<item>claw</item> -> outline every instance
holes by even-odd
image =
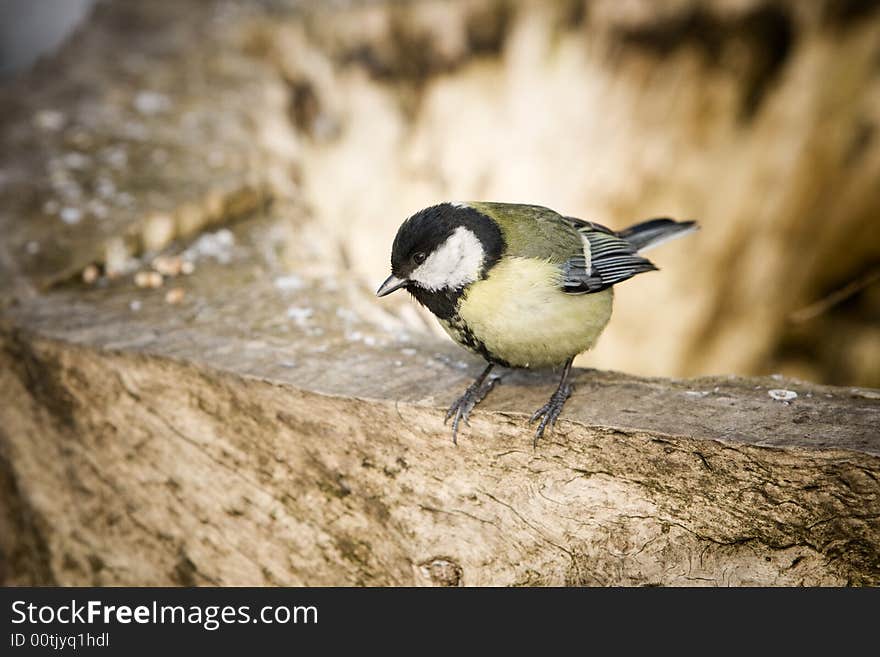
[[[447,410],[444,421],[444,425],[448,423],[449,420],[453,415],[456,411],[458,407],[458,400]]]
[[[541,422],[535,432],[533,442],[533,449],[537,446],[538,441],[543,437],[545,430],[548,426],[552,431],[565,403],[571,394],[571,385],[565,384],[555,391],[548,402],[536,411],[529,420],[529,425],[539,418],[542,418]]]
[[[457,436],[460,423],[464,421],[465,425],[469,426],[469,416],[474,407],[481,402],[494,387],[501,377],[495,376],[487,378],[492,366],[489,366],[466,390],[464,394],[451,405],[446,414],[444,424],[448,423],[449,419],[454,417],[452,428],[453,443],[457,445]]]
[[[455,401],[447,412],[444,424],[448,423],[448,419],[454,415],[454,419],[452,429],[452,433],[453,443],[457,445],[457,436],[459,424],[463,418],[467,425],[467,418],[470,412],[473,408],[475,404],[472,400],[472,396],[470,387],[462,397]]]

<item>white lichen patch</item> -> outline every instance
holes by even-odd
[[[150,137],[150,130],[144,123],[136,121],[128,121],[121,126],[121,134],[124,138],[135,141],[146,142]]]
[[[273,282],[276,289],[283,291],[294,291],[302,289],[305,284],[301,277],[294,274],[287,275],[276,277]]]
[[[167,96],[158,92],[148,91],[141,91],[134,97],[133,105],[138,112],[144,115],[152,115],[161,113],[169,110],[171,106],[171,99]]]
[[[61,111],[47,109],[36,112],[33,118],[34,125],[38,128],[42,130],[53,132],[57,131],[64,127],[66,121],[66,117]]]
[[[79,152],[74,151],[65,154],[63,157],[63,163],[67,168],[77,170],[83,170],[90,166],[91,160],[88,156]]]
[[[310,318],[315,314],[312,308],[291,306],[287,309],[286,316],[300,326],[305,326]]]
[[[208,233],[201,236],[188,248],[184,251],[183,255],[184,259],[193,260],[200,258],[211,258],[222,264],[228,264],[232,259],[235,243],[235,238],[232,232],[227,229],[222,229],[213,233]]]
[[[106,205],[97,199],[92,199],[87,204],[87,212],[98,219],[104,219],[109,216],[110,212]]]
[[[104,199],[112,199],[116,192],[116,186],[112,179],[105,176],[102,176],[97,179],[95,183],[95,193],[100,197]]]
[[[363,333],[362,331],[350,330],[346,330],[344,334],[345,341],[361,343],[369,347],[378,347],[381,341],[372,335]]]
[[[793,391],[789,390],[781,389],[772,389],[768,391],[768,395],[773,399],[782,402],[789,403],[798,397],[797,393]]]
[[[356,312],[348,308],[342,307],[338,307],[336,311],[336,316],[343,321],[347,323],[352,323],[360,320]]]
[[[63,222],[68,225],[73,225],[77,224],[82,220],[83,214],[82,210],[76,207],[70,206],[66,206],[60,210],[59,216],[62,221]]]
[[[102,160],[113,169],[124,169],[128,162],[128,155],[126,149],[122,146],[117,145],[108,147],[102,150],[100,154]]]

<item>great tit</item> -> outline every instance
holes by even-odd
[[[571,391],[568,379],[574,357],[592,347],[611,317],[614,285],[656,267],[638,253],[697,228],[694,221],[679,222],[666,218],[651,219],[618,232],[596,223],[562,215],[542,206],[485,202],[443,203],[418,211],[402,223],[392,244],[391,274],[376,291],[379,298],[402,288],[433,313],[453,341],[488,360],[488,366],[450,407],[445,420],[453,419],[453,442],[457,442],[458,426],[498,381],[489,375],[495,365],[519,368],[562,367],[561,381],[549,401],[532,415],[530,423],[542,419],[533,437],[535,446],[547,427],[553,427]]]

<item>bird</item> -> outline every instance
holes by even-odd
[[[612,315],[613,285],[658,268],[641,254],[644,250],[697,229],[696,222],[654,217],[618,232],[594,222],[563,215],[544,206],[493,202],[445,202],[417,211],[400,224],[391,249],[391,274],[375,292],[379,298],[403,288],[436,317],[444,330],[456,343],[488,361],[484,370],[449,408],[445,421],[452,419],[452,440],[456,445],[460,424],[493,388],[499,378],[490,375],[495,366],[514,368],[561,368],[561,380],[549,400],[531,416],[529,425],[540,419],[532,440],[535,448],[548,427],[552,430],[573,389],[568,381],[575,356],[593,347]]]

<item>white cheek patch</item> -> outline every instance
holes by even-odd
[[[409,277],[423,288],[430,291],[435,291],[446,288],[458,289],[477,280],[484,261],[484,251],[481,243],[473,232],[460,225],[447,240],[428,256],[424,263],[412,272]]]

